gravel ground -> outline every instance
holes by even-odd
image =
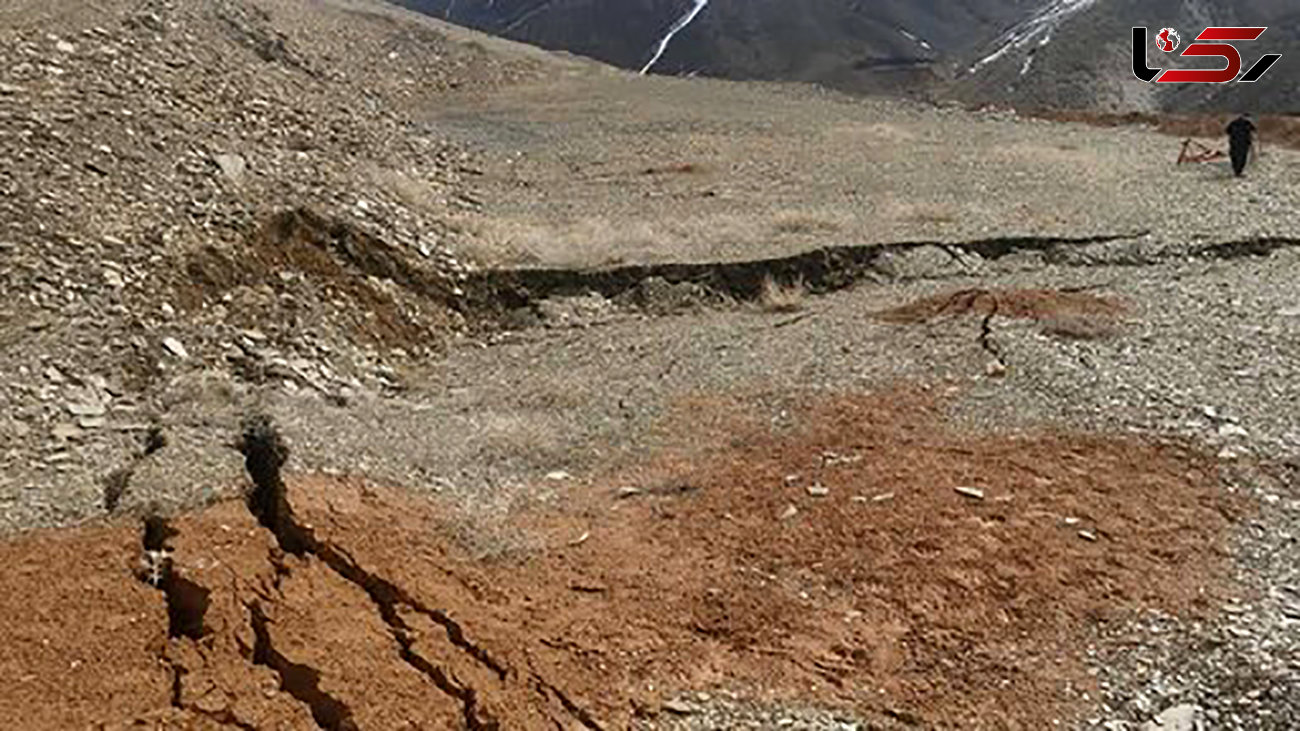
[[[1298,391],[1295,300],[1287,285],[1297,270],[1296,252],[1285,250],[1263,257],[1139,266],[1026,266],[973,278],[866,286],[808,301],[809,318],[781,327],[792,318],[742,307],[654,319],[629,314],[600,325],[531,331],[455,351],[431,377],[437,387],[405,404],[388,400],[340,414],[314,400],[281,399],[278,408],[306,462],[347,470],[350,465],[438,491],[487,525],[548,471],[564,469],[578,475],[598,465],[673,444],[673,435],[655,432],[654,422],[676,399],[695,393],[753,389],[780,394],[795,389],[873,389],[904,380],[957,392],[952,417],[976,429],[1014,429],[1061,425],[1080,429],[1178,435],[1195,440],[1222,460],[1226,482],[1259,510],[1244,526],[1234,549],[1242,595],[1217,621],[1187,626],[1168,616],[1102,628],[1092,651],[1103,693],[1092,728],[1134,728],[1168,707],[1197,703],[1215,728],[1278,729],[1294,727],[1300,690],[1300,650],[1295,631],[1300,491],[1287,464],[1299,447],[1293,416]],[[993,336],[1009,367],[1004,377],[986,375],[991,356],[978,342],[979,320],[972,317],[926,326],[887,325],[867,314],[930,294],[977,285],[988,288],[1088,288],[1122,298],[1132,309],[1120,335],[1095,341],[1049,337],[1031,324],[994,319]],[[714,728],[718,717],[702,712],[677,718],[669,727]],[[747,711],[734,719],[763,719]],[[839,728],[809,721],[806,728]]]
[[[474,94],[459,105],[428,110],[429,128],[480,153],[479,193],[491,208],[490,220],[468,221],[482,239],[471,253],[502,263],[587,266],[623,262],[742,259],[784,255],[810,245],[925,240],[958,241],[993,236],[1071,236],[1150,231],[1156,241],[1188,242],[1293,235],[1299,209],[1294,181],[1300,153],[1265,145],[1246,178],[1234,181],[1225,164],[1174,165],[1181,141],[1137,127],[1102,128],[1019,119],[1007,112],[980,114],[896,101],[852,98],[810,87],[637,77],[612,71],[602,75],[571,76],[503,94]]]

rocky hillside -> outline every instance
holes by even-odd
[[[1160,0],[1138,6],[1124,0],[962,0],[958,2],[864,2],[854,0],[711,0],[673,37],[652,69],[665,74],[701,74],[726,78],[812,81],[844,90],[953,98],[976,104],[1011,103],[1019,106],[1138,111],[1230,111],[1240,108],[1282,114],[1300,109],[1300,77],[1285,71],[1291,59],[1300,59],[1300,14],[1288,0],[1255,0],[1251,2]],[[674,22],[689,16],[696,3],[680,0],[401,0],[407,7],[521,41],[589,56],[631,69],[645,68]],[[1260,84],[1222,87],[1196,86],[1157,89],[1135,80],[1130,70],[1130,27],[1145,24],[1154,30],[1170,25],[1183,31],[1185,44],[1206,25],[1269,25],[1269,32],[1256,46],[1241,48],[1248,63],[1266,52],[1284,53],[1284,60]]]
[[[235,373],[246,383],[283,382],[342,402],[362,391],[395,388],[402,356],[435,348],[459,316],[457,284],[465,269],[451,252],[457,235],[448,218],[473,204],[466,182],[467,154],[414,123],[411,111],[453,91],[506,84],[536,71],[524,53],[513,61],[488,51],[463,32],[380,3],[247,0],[63,2],[21,0],[0,5],[0,289],[0,443],[16,448],[0,454],[0,504],[83,464],[120,463],[181,383],[209,372]],[[23,522],[38,523],[66,518],[76,500],[60,499]],[[96,494],[100,487],[68,479],[65,492]],[[43,458],[14,464],[20,447]]]

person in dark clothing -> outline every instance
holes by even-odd
[[[1226,128],[1226,132],[1229,138],[1229,153],[1234,174],[1239,177],[1243,174],[1244,169],[1249,157],[1253,135],[1257,129],[1247,114],[1243,114],[1231,122]]]

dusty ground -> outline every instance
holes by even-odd
[[[465,222],[482,240],[471,253],[494,263],[581,266],[654,261],[705,261],[775,257],[813,246],[886,241],[957,241],[1000,236],[1070,236],[1149,233],[1157,241],[1217,240],[1290,235],[1297,224],[1294,179],[1300,153],[1270,142],[1248,179],[1229,185],[1226,163],[1175,167],[1180,141],[1141,128],[1041,122],[1002,112],[983,114],[877,99],[856,99],[809,87],[726,83],[706,80],[642,79],[628,75],[566,76],[502,93],[469,94],[460,104],[429,110],[430,129],[482,152],[477,188],[493,210],[490,218]]]
[[[6,589],[5,686],[0,701],[39,728],[123,727],[364,728],[572,728],[1136,728],[1168,709],[1192,709],[1215,729],[1291,729],[1300,724],[1298,427],[1297,152],[1269,148],[1240,182],[1216,165],[1174,167],[1178,140],[1140,128],[1105,129],[846,97],[793,86],[641,78],[480,38],[368,4],[334,2],[301,16],[292,1],[7,6],[0,148],[18,162],[2,170],[0,260],[10,297],[1,323],[0,506]],[[289,499],[299,531],[262,527],[239,498],[250,477],[235,442],[247,411],[272,415],[291,450]],[[67,100],[109,84],[150,112],[166,146],[194,139],[196,150],[105,157],[86,141],[122,128],[115,96],[96,94],[96,115],[67,117]],[[142,516],[151,502],[172,519],[174,578],[162,590],[138,578]],[[164,83],[145,98],[96,53],[144,61]],[[251,120],[235,140],[204,124],[206,104]],[[234,146],[248,166],[241,186],[214,159]],[[696,266],[590,272],[591,265],[693,262]],[[256,90],[269,106],[239,107],[230,81]],[[422,68],[438,80],[427,89],[401,81]],[[531,267],[532,274],[484,273],[489,265]]]
[[[7,628],[9,706],[33,729],[129,725],[133,717],[152,727],[303,727],[309,713],[322,728],[539,727],[552,723],[617,729],[688,709],[675,695],[737,690],[822,705],[885,727],[1040,728],[1073,715],[1095,683],[1076,650],[1078,624],[1118,621],[1139,607],[1199,617],[1211,613],[1228,588],[1226,530],[1242,519],[1244,503],[1219,491],[1214,462],[1175,444],[1050,434],[1014,438],[965,436],[945,428],[931,396],[889,392],[815,396],[791,415],[798,425],[773,429],[761,399],[701,397],[679,405],[661,428],[690,435],[697,446],[658,454],[647,462],[554,490],[554,503],[522,512],[508,525],[533,550],[487,561],[468,555],[455,538],[455,518],[420,498],[353,479],[296,479],[289,494],[292,528],[263,519],[236,499],[175,520],[170,572],[158,592],[130,575],[144,552],[138,526],[124,521],[32,536],[5,546],[7,614],[36,619]]]

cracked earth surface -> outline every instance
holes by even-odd
[[[45,620],[5,629],[17,678],[9,699],[38,728],[96,727],[379,728],[626,728],[680,708],[671,695],[686,689],[762,689],[771,700],[812,700],[873,724],[964,726],[989,718],[1017,719],[1010,727],[1035,728],[1075,713],[1081,689],[1096,687],[1070,643],[1076,623],[1116,621],[1138,606],[1194,615],[1208,611],[1227,586],[1225,531],[1244,516],[1244,504],[1217,491],[1214,462],[1177,443],[1060,435],[978,438],[946,430],[932,396],[887,390],[872,394],[812,398],[775,431],[767,417],[770,396],[680,403],[666,427],[690,433],[696,443],[602,475],[594,486],[559,490],[565,502],[523,514],[510,526],[545,546],[524,559],[475,560],[448,535],[447,516],[407,493],[356,479],[280,476],[288,450],[268,422],[248,425],[240,444],[251,480],[244,500],[229,500],[171,522],[148,520],[142,545],[169,561],[156,588],[130,578],[134,526],[96,524],[6,545],[16,584],[6,600]],[[61,685],[75,689],[80,702],[41,708]],[[1113,479],[1135,480],[1121,491]]]

